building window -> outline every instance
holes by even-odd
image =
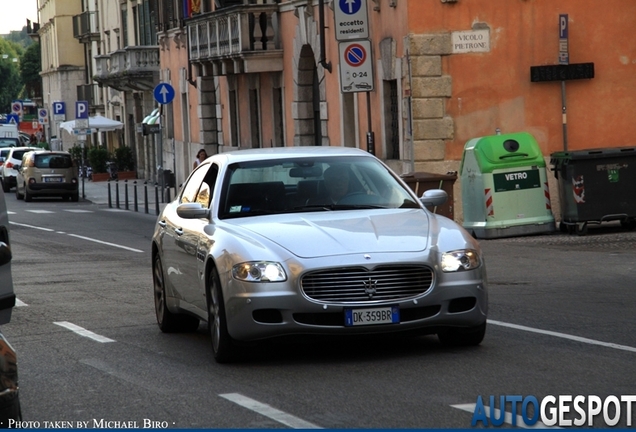
[[[231,146],[239,147],[239,118],[238,105],[237,90],[229,90],[229,110],[230,132],[231,136],[229,141]]]
[[[281,87],[277,88],[273,88],[273,116],[274,138],[273,147],[285,147],[285,133],[283,120],[284,116],[283,109],[283,93]]]
[[[260,103],[258,89],[249,89],[250,127],[251,148],[261,148],[260,127],[260,108],[259,110]]]
[[[122,35],[124,47],[129,45],[128,40],[128,16],[126,7],[125,4],[121,11],[122,29]]]
[[[385,132],[386,158],[393,160],[401,160],[400,151],[399,118],[399,105],[397,80],[383,80],[383,86],[385,106]]]

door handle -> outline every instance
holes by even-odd
[[[183,235],[184,232],[182,228],[179,228],[175,229],[175,234],[177,234],[179,236]]]
[[[164,220],[160,220],[162,221],[158,221],[158,225],[163,228],[165,228],[167,224],[166,223]]]

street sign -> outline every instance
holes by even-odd
[[[48,110],[46,109],[41,108],[39,109],[38,110],[38,122],[45,125],[48,124],[49,121],[48,116]]]
[[[594,63],[582,63],[578,64],[558,65],[532,66],[530,67],[531,82],[561,81],[583,79],[590,79],[594,78]]]
[[[371,51],[371,44],[369,40],[358,40],[360,41],[344,42],[339,43],[340,63],[340,75],[341,91],[346,93],[351,92],[368,92],[373,90],[374,81]]]
[[[569,64],[568,35],[568,14],[560,14],[559,17],[559,64],[563,65],[567,65]]]
[[[73,130],[73,134],[76,135],[90,135],[92,132],[93,131],[89,128],[74,128]]]
[[[368,13],[367,0],[334,0],[335,35],[337,41],[343,41],[355,39],[365,39],[369,37]]]
[[[55,101],[57,102],[53,102],[52,106],[53,114],[54,121],[65,121],[66,119],[65,108],[65,102],[59,101]]]
[[[22,118],[23,108],[22,102],[20,101],[13,101],[11,106],[12,108],[12,113],[16,114],[20,117],[18,118]]]
[[[18,114],[14,113],[6,115],[7,121],[6,119],[7,124],[13,124],[18,125],[20,121],[20,118]]]
[[[75,123],[75,127],[80,128],[88,128],[89,124],[88,125],[89,113],[89,109],[88,101],[76,101],[75,105],[76,117]]]
[[[161,83],[155,87],[153,91],[153,95],[155,100],[160,104],[169,104],[174,99],[175,95],[175,90],[170,84],[166,83]]]

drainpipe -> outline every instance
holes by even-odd
[[[324,7],[324,0],[319,0],[319,16],[320,38],[320,49],[321,51],[320,56],[320,60],[319,64],[324,68],[331,73],[332,71],[332,67],[331,62],[327,62],[325,52],[326,51],[325,44],[325,40]]]

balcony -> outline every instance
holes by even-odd
[[[160,68],[159,57],[159,47],[155,46],[131,46],[124,49],[113,52],[108,55],[95,56],[96,64],[95,74],[92,79],[103,86],[107,86],[122,91],[137,91],[152,90],[159,81],[159,72]]]
[[[73,16],[73,36],[82,43],[87,43],[100,40],[98,15],[96,11],[86,11],[81,14]]]
[[[243,4],[220,9],[216,11],[199,15],[187,21],[187,32],[189,44],[189,62],[196,66],[211,65],[213,75],[223,75],[283,71],[283,50],[281,50],[278,5],[272,0],[243,0],[250,3],[260,1],[262,4]]]

